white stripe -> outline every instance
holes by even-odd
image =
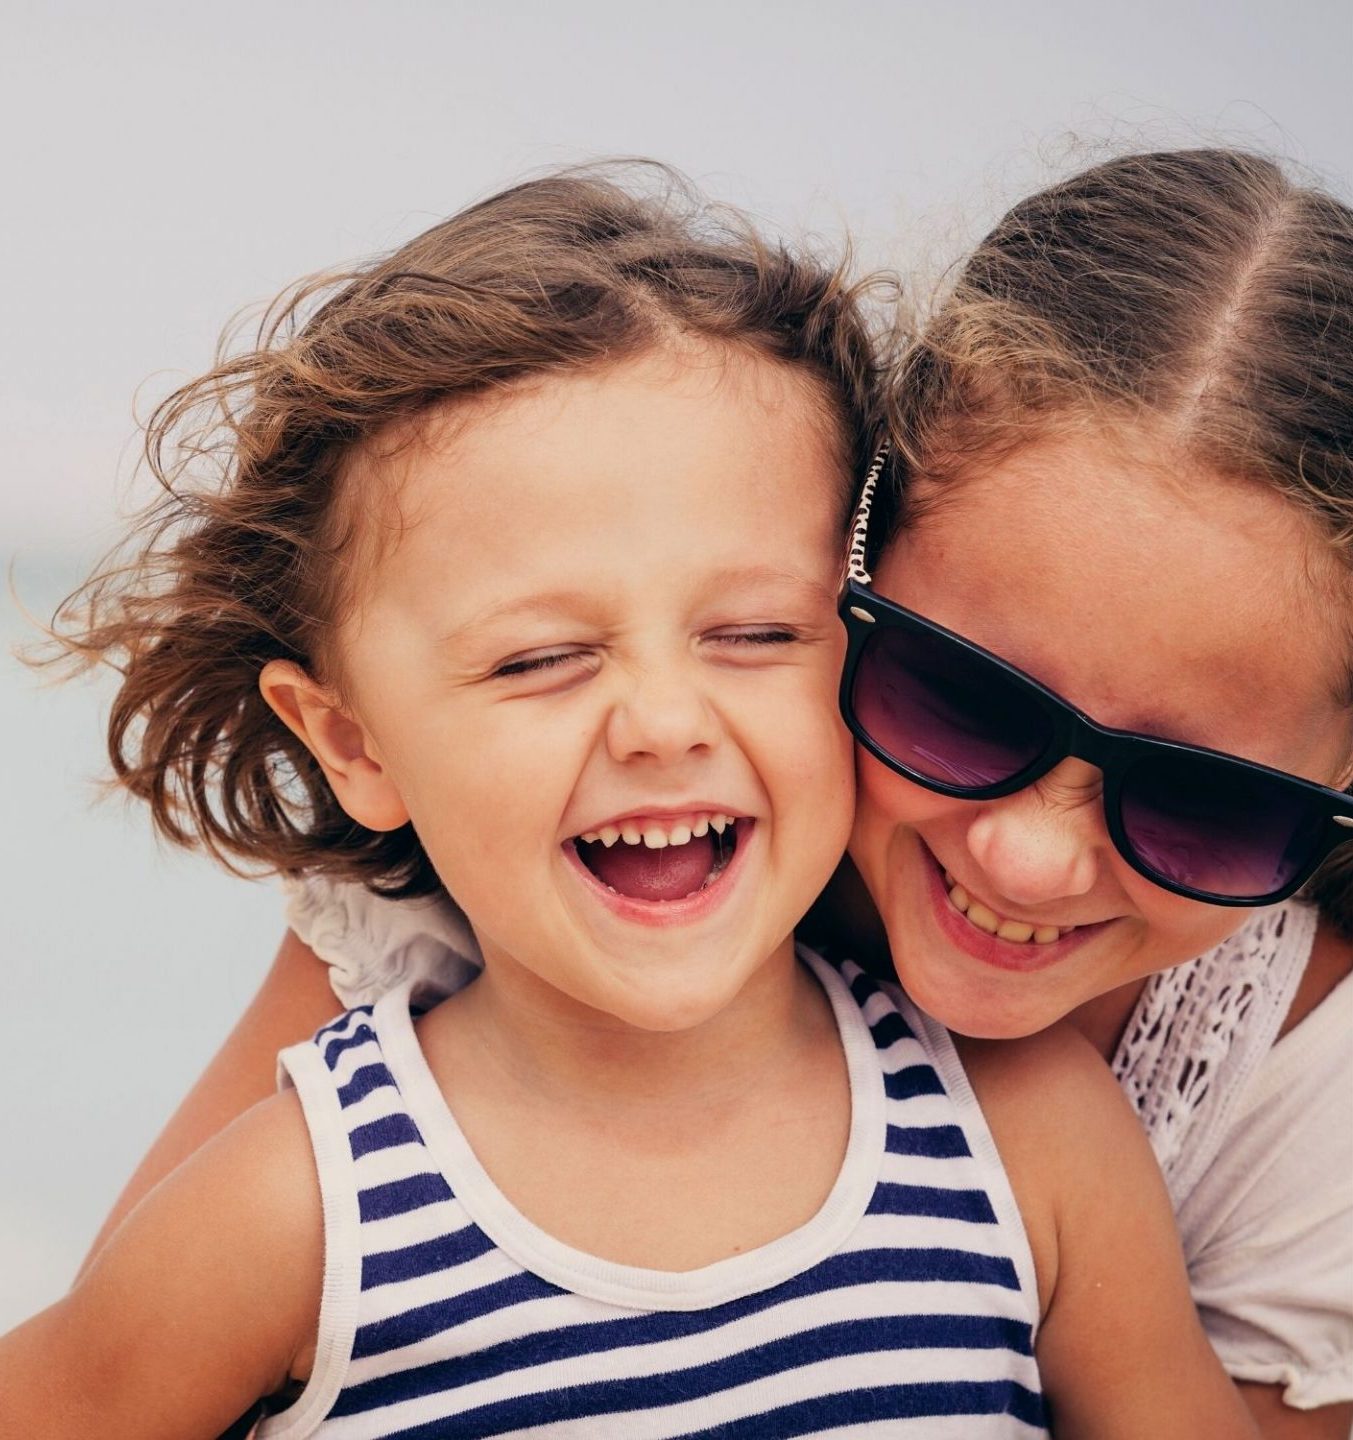
[[[407,1114],[406,1108],[394,1084],[382,1084],[373,1089],[360,1100],[343,1108],[343,1114],[349,1133],[363,1125],[392,1114]]]
[[[419,1174],[429,1173],[431,1167],[426,1149],[420,1145],[411,1143],[369,1151],[354,1161],[354,1178],[358,1189],[366,1190]],[[373,1247],[366,1243],[368,1251]]]

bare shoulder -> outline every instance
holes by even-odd
[[[1056,1289],[1060,1263],[1059,1238],[1065,1231],[1067,1218],[1108,1175],[1130,1182],[1135,1173],[1148,1185],[1160,1185],[1152,1153],[1136,1116],[1103,1058],[1076,1030],[1065,1022],[1033,1036],[1010,1040],[977,1040],[955,1036],[955,1044],[1004,1166],[1028,1234],[1044,1310]]]
[[[193,1287],[212,1289],[224,1306],[259,1312],[262,1326],[294,1351],[305,1344],[312,1321],[317,1315],[323,1263],[323,1219],[319,1185],[306,1122],[298,1097],[288,1091],[255,1104],[188,1159],[135,1208],[73,1294],[78,1295],[85,1286],[123,1288],[142,1271],[174,1293],[179,1286],[159,1268],[162,1261],[179,1253],[193,1255],[198,1268]],[[248,1275],[246,1286],[237,1291],[236,1276]]]
[[[261,1240],[271,1241],[270,1248],[285,1248],[293,1258],[299,1245],[319,1257],[322,1247],[322,1213],[318,1180],[309,1132],[298,1095],[290,1089],[265,1099],[245,1112],[199,1152],[203,1169],[213,1178],[228,1174],[234,1177],[232,1204],[245,1225],[262,1228]],[[190,1173],[198,1157],[191,1158],[183,1170]],[[311,1250],[309,1242],[313,1240],[320,1248]]]
[[[258,1398],[275,1393],[308,1357],[317,1327],[323,1264],[322,1208],[303,1113],[294,1094],[261,1101],[149,1192],[123,1221],[69,1295],[0,1341],[0,1427],[5,1433],[50,1435],[55,1440],[98,1434],[113,1440],[146,1440],[191,1435],[218,1435]]]
[[[1011,1040],[976,1040],[955,1035],[954,1042],[978,1100],[1004,1157],[1007,1144],[1013,1150],[1066,1133],[1066,1126],[1081,1127],[1093,1121],[1113,1127],[1138,1128],[1133,1112],[1104,1059],[1069,1023],[1063,1022],[1035,1035]]]

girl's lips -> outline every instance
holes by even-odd
[[[686,924],[704,918],[721,905],[736,883],[748,852],[757,840],[757,826],[754,820],[738,820],[739,830],[736,848],[724,868],[703,888],[680,899],[665,901],[642,900],[623,895],[603,884],[584,864],[572,842],[566,842],[561,849],[567,864],[582,880],[591,894],[613,913],[629,922],[658,927]]]
[[[1004,940],[979,929],[968,921],[951,903],[940,864],[926,846],[918,840],[927,870],[927,889],[937,925],[945,937],[970,956],[997,969],[1026,973],[1035,973],[1058,963],[1112,922],[1098,922],[1077,927],[1057,940],[1042,944]]]

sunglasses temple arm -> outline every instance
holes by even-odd
[[[871,463],[863,484],[851,527],[849,548],[846,559],[845,579],[865,585],[872,584],[871,576],[865,564],[869,521],[872,503],[880,474],[890,449],[889,443],[885,441]]]

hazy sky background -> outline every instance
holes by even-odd
[[[84,5],[11,2],[0,30],[0,247],[5,279],[0,328],[0,559],[13,560],[19,594],[39,612],[113,534],[134,458],[133,395],[143,407],[209,362],[222,323],[303,273],[397,243],[470,200],[548,165],[614,154],[647,154],[678,165],[715,196],[748,206],[776,227],[834,237],[848,224],[867,258],[935,269],[1015,197],[1103,148],[1222,141],[1283,152],[1347,198],[1353,185],[1353,8],[1344,0],[1273,3],[928,3],[533,3],[412,0]],[[0,1119],[0,1329],[59,1294],[123,1179],[256,986],[282,922],[276,894],[155,849],[141,815],[90,803],[106,685],[46,692],[0,655],[0,877],[7,1004],[0,1012],[0,1072],[9,1106]],[[23,621],[5,601],[0,640],[18,639]]]

